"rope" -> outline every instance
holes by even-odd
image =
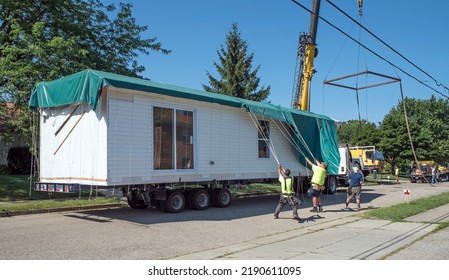
[[[307,144],[304,138],[300,132],[298,131],[297,135],[299,140],[303,146],[304,146],[306,150],[311,156],[313,160],[317,160],[316,159],[313,154],[311,150]],[[301,153],[305,156],[303,157],[308,157],[303,153]]]
[[[307,167],[306,156],[299,146],[295,141],[295,140],[291,134],[290,134],[282,121],[280,121],[282,128],[280,127],[274,119],[272,119],[273,122],[281,133],[294,148],[304,156],[304,164],[303,164],[306,170],[307,177],[310,177],[309,170]],[[298,185],[297,184],[297,188],[301,187],[300,193],[303,200],[304,202],[305,200],[303,188],[301,185]],[[310,151],[309,147],[305,144],[306,149]],[[313,153],[310,153],[312,156],[313,157]],[[299,184],[299,180],[298,179],[298,183]]]
[[[403,93],[402,84],[402,82],[400,82],[400,89],[401,99],[403,104],[404,114],[406,125],[408,135],[412,151],[415,161],[417,167],[419,171],[421,171],[420,164],[419,166],[417,157],[416,153],[413,143],[407,114],[406,105]],[[423,172],[420,172],[422,177],[429,185],[433,186],[426,178],[423,174]]]
[[[282,121],[281,124],[283,128],[283,129],[279,127],[279,126],[273,119],[273,122],[283,135],[296,150],[305,157],[307,157],[304,152],[303,152],[299,146],[294,140],[295,140],[291,134],[290,133],[286,133],[288,130],[283,123]],[[312,156],[315,159],[309,148],[302,137],[299,133],[298,136],[298,137],[302,144],[304,144],[304,146]]]
[[[257,120],[254,113],[254,116],[252,115],[250,111],[248,111],[248,113],[251,119],[258,130],[258,131],[262,137],[262,138],[272,153],[271,153],[278,164],[279,166],[280,164],[279,160],[278,158],[273,144],[271,143],[273,142],[268,139],[269,135],[266,134],[261,127],[261,126]]]

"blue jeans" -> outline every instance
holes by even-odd
[[[431,181],[432,184],[437,183],[436,175],[432,175],[432,183]]]

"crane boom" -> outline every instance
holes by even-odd
[[[310,111],[310,103],[309,99],[310,83],[313,75],[315,71],[313,66],[314,60],[317,54],[316,41],[319,13],[321,0],[312,0],[312,11],[310,21],[309,34],[300,34],[300,42],[298,46],[297,61],[297,72],[295,75],[295,79],[292,106],[294,108],[306,111]]]

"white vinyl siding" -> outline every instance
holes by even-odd
[[[41,156],[44,160],[41,169],[43,175],[74,178],[69,182],[98,185],[121,185],[193,182],[219,180],[277,178],[277,161],[273,158],[259,158],[257,128],[244,108],[237,108],[217,104],[142,92],[109,87],[102,97],[102,108],[92,111],[85,105],[87,112],[55,157],[52,155],[61,139],[52,139],[55,128],[50,125],[53,121],[60,123],[64,121],[64,116],[57,112],[49,120],[42,124],[41,139],[45,145],[41,145]],[[154,170],[153,110],[154,106],[192,112],[193,116],[193,168],[187,169]],[[284,167],[292,170],[292,175],[305,174],[305,167],[298,162],[295,151],[289,142],[274,124],[272,119],[270,123],[270,140],[273,144],[280,162]],[[73,126],[78,117],[72,117],[66,128]],[[42,182],[52,181],[54,179],[47,179]],[[71,112],[67,108],[65,115]],[[99,179],[103,181],[96,181],[92,179]]]

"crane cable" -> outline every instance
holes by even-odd
[[[361,129],[361,122],[362,124],[361,118],[361,114],[359,96],[359,89],[358,91],[359,85],[359,76],[357,76],[356,79],[356,95],[358,114],[359,122],[359,126]],[[360,44],[358,44],[357,59],[357,72],[359,72],[360,66],[360,57],[361,49]],[[361,22],[362,14],[362,1],[360,0],[358,1],[359,9],[359,14],[360,20]],[[358,41],[359,42],[361,42],[361,28],[359,28]]]
[[[344,11],[329,0],[326,0],[328,3],[352,21],[359,25],[361,28],[371,35],[376,39],[386,46],[392,51],[423,73],[427,76],[434,81],[437,86],[441,86],[447,91],[449,91],[449,88],[445,86],[420,67],[418,66],[396,50],[365,27],[360,23],[359,23]],[[359,15],[362,15],[361,9],[361,5],[364,1],[358,0],[359,2]]]
[[[414,76],[385,58],[380,55],[368,47],[361,43],[344,31],[321,16],[317,15],[319,18],[332,27],[347,37],[351,40],[358,44],[371,53],[388,64],[397,69],[409,77],[413,79],[424,86],[441,95],[449,99],[449,96],[444,94],[441,92],[428,85]],[[316,14],[315,13],[300,3],[295,0],[290,0],[294,3],[302,8],[308,12],[312,14]],[[449,88],[445,87],[444,86],[445,90],[449,90]]]

